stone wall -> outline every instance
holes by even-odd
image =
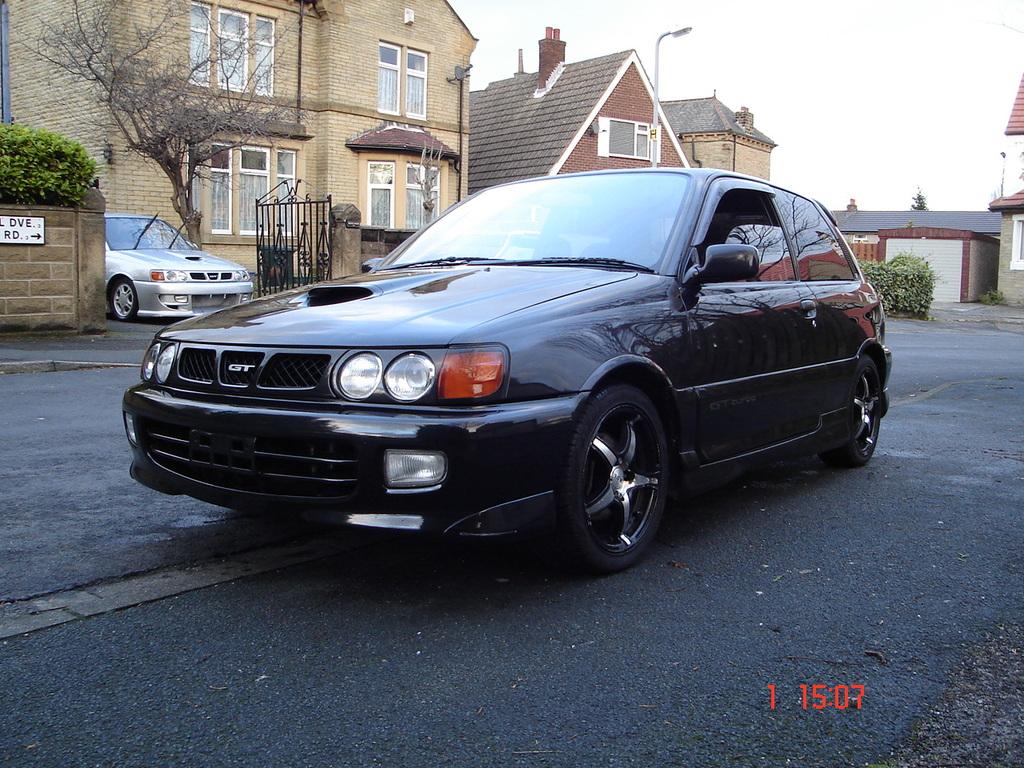
[[[101,332],[105,330],[105,242],[104,199],[93,189],[82,208],[65,208],[0,204],[0,217],[41,217],[45,219],[45,240],[43,245],[18,245],[0,244],[0,331],[67,330],[82,332]]]
[[[1011,267],[1011,259],[1014,245],[1013,240],[1013,215],[1023,215],[1024,210],[1018,210],[1003,211],[999,258],[998,288],[1003,294],[1007,303],[1020,305],[1024,304],[1024,269],[1015,269]]]

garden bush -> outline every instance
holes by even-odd
[[[907,253],[900,253],[886,262],[865,262],[860,264],[864,275],[881,295],[884,307],[887,312],[922,317],[927,317],[933,299],[935,282],[935,274],[931,267],[924,260]]]
[[[96,164],[81,144],[53,132],[16,125],[0,125],[0,203],[35,205],[75,206],[80,204],[96,171]]]

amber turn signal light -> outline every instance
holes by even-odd
[[[444,360],[438,381],[438,394],[440,399],[467,399],[487,397],[500,389],[504,378],[505,356],[502,350],[487,349],[453,350],[448,352]]]

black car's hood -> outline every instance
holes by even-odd
[[[474,326],[543,302],[634,277],[634,272],[569,267],[467,266],[458,268],[389,270],[355,276],[278,295],[173,325],[160,335],[165,339],[235,345],[290,345],[307,347],[442,346],[461,339]]]

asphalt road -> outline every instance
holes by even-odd
[[[869,467],[853,471],[828,470],[814,458],[777,464],[685,505],[667,521],[652,557],[629,573],[593,580],[567,577],[548,568],[529,547],[447,545],[400,537],[319,561],[0,641],[0,765],[228,765],[817,766],[864,765],[903,750],[939,701],[957,703],[965,659],[1002,657],[985,643],[1024,623],[1024,431],[1024,336],[987,328],[892,322],[889,341],[898,356],[892,389],[897,401],[883,425],[879,450]],[[303,533],[135,488],[127,482],[116,391],[134,375],[127,370],[0,376],[0,397],[12,438],[0,444],[0,599],[11,599]],[[863,709],[803,711],[799,684],[863,684]],[[979,765],[1024,765],[1023,744],[1010,738],[1008,752],[981,754]],[[777,686],[777,708],[770,711],[767,684]]]

